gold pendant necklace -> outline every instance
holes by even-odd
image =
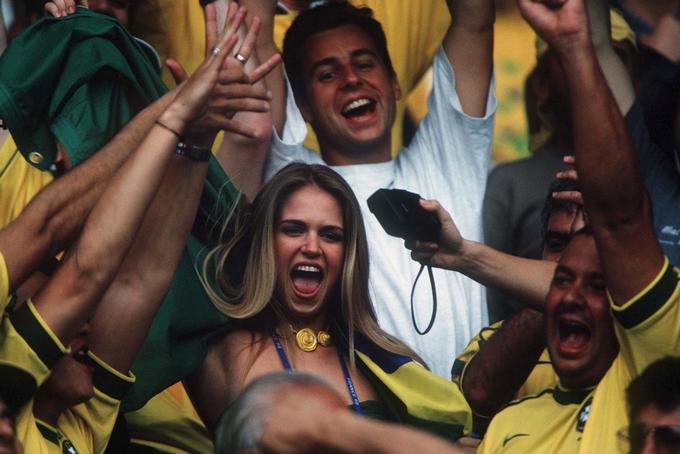
[[[303,328],[299,330],[295,330],[290,324],[290,328],[293,334],[295,334],[295,339],[297,347],[306,352],[310,352],[315,351],[318,345],[325,347],[331,346],[331,336],[327,331],[321,330],[315,334],[313,330],[309,328]],[[280,331],[278,335],[281,335]]]

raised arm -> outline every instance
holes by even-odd
[[[91,158],[48,185],[28,204],[19,217],[0,231],[0,250],[6,262],[9,275],[10,291],[13,291],[39,267],[47,257],[52,257],[72,243],[78,234],[88,214],[103,192],[112,175],[117,171],[129,155],[135,150],[151,127],[154,121],[173,99],[176,93],[172,91],[138,114],[106,145]]]
[[[194,219],[208,165],[207,161],[199,162],[179,156],[174,156],[134,243],[114,281],[105,294],[91,322],[92,330],[87,343],[93,351],[108,364],[122,372],[127,372],[144,340],[149,327],[174,275]],[[210,114],[215,104],[231,112],[251,109],[266,110],[267,99],[265,91],[251,84],[243,84],[243,80],[251,80],[240,63],[230,57],[225,59],[218,84],[210,94],[208,111],[188,126],[185,135],[193,144],[209,149],[218,131],[232,124],[227,117]],[[238,17],[232,14],[223,40],[236,31]],[[260,78],[274,66],[270,64],[255,68],[253,80]],[[232,91],[238,91],[239,97],[231,97]],[[234,51],[226,49],[227,54],[231,55]],[[194,77],[204,76],[198,71]]]
[[[480,117],[486,115],[486,107],[492,72],[493,44],[493,26],[495,18],[494,0],[446,0],[452,17],[451,25],[443,41],[444,49],[455,73],[456,90],[464,112],[472,117]]]
[[[647,286],[660,271],[664,259],[653,230],[649,200],[636,167],[631,142],[619,109],[608,87],[598,64],[588,28],[586,11],[582,0],[563,0],[559,2],[538,2],[534,0],[519,0],[521,12],[532,26],[555,50],[566,77],[572,109],[576,163],[586,211],[593,229],[609,292],[616,304],[623,304]]]
[[[228,36],[220,43],[221,49],[198,69],[195,77],[187,81],[169,107],[161,114],[137,150],[125,163],[111,181],[106,190],[93,209],[77,242],[68,252],[60,267],[55,274],[34,298],[34,304],[44,321],[63,342],[68,342],[90,315],[116,273],[134,238],[148,208],[172,159],[178,139],[190,122],[204,113],[207,99],[219,77],[221,65],[236,40],[234,36]]]
[[[528,308],[524,308],[510,318],[481,346],[479,350],[466,366],[460,384],[467,401],[475,414],[490,419],[509,402],[516,398],[517,392],[533,370],[545,346],[545,338],[543,320],[543,314]],[[476,424],[476,431],[480,429]]]
[[[439,243],[429,243],[423,242],[407,243],[406,247],[412,250],[412,258],[417,261],[425,261],[433,266],[459,272],[486,286],[500,290],[533,308],[541,311],[555,268],[554,262],[521,258],[500,252],[481,243],[464,239],[448,213],[435,201],[422,200],[421,204],[426,210],[436,213],[442,224]]]

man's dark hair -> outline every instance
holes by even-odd
[[[301,12],[293,22],[285,36],[283,47],[283,59],[290,84],[296,97],[301,100],[306,100],[303,73],[303,62],[306,51],[306,43],[311,36],[332,29],[347,25],[352,25],[356,26],[368,34],[373,41],[379,57],[387,68],[390,74],[394,76],[395,72],[388,52],[386,38],[381,25],[373,16],[373,11],[367,7],[358,8],[345,2],[332,2]]]
[[[626,391],[631,424],[644,408],[652,404],[662,411],[669,412],[680,406],[680,358],[674,357],[665,357],[651,364],[637,377],[630,383]]]
[[[542,230],[542,237],[544,242],[548,231],[548,226],[551,215],[558,212],[570,212],[580,208],[578,204],[567,200],[555,199],[553,196],[553,192],[576,191],[580,190],[576,182],[571,180],[555,180],[550,185],[541,214]]]

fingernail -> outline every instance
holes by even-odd
[[[272,96],[272,92],[269,90],[267,90],[266,94],[268,98],[270,98],[271,100]]]

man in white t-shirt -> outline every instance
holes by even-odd
[[[419,353],[435,373],[448,378],[455,355],[462,351],[468,341],[488,321],[482,286],[461,275],[434,270],[438,301],[437,318],[431,331],[423,336],[417,335],[411,320],[409,295],[420,265],[412,261],[399,239],[388,236],[367,208],[366,199],[379,188],[398,188],[416,192],[426,198],[437,198],[454,216],[464,236],[481,242],[481,208],[490,156],[490,146],[496,101],[492,90],[493,4],[491,0],[448,0],[453,20],[434,62],[434,90],[430,100],[428,116],[422,122],[411,144],[392,159],[390,129],[395,119],[395,102],[402,95],[387,50],[384,33],[369,9],[334,2],[302,12],[288,30],[284,44],[284,62],[295,99],[288,92],[285,124],[280,136],[274,136],[265,174],[266,180],[292,160],[327,164],[340,173],[351,185],[362,207],[369,243],[371,265],[370,276],[371,294],[381,327],[405,341]],[[426,278],[416,289],[414,298],[417,323],[422,330],[429,321],[433,299]],[[311,124],[319,140],[321,156],[302,146],[306,134],[305,121]]]

